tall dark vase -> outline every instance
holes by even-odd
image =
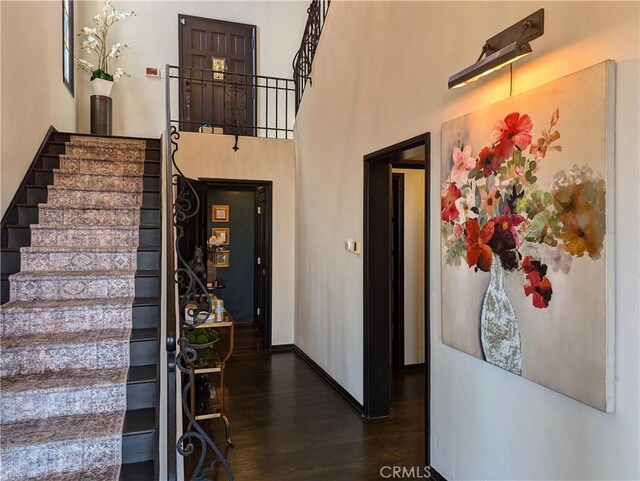
[[[91,134],[104,135],[112,135],[112,97],[101,95],[91,95]]]

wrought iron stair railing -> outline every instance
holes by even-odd
[[[293,81],[295,85],[295,109],[297,113],[307,82],[312,84],[311,77],[312,65],[320,38],[322,31],[324,27],[331,0],[312,0],[308,9],[307,8],[308,16],[300,46],[293,60]]]
[[[168,125],[167,149],[165,167],[165,190],[171,211],[166,213],[167,251],[166,261],[167,275],[167,339],[166,343],[167,357],[167,464],[168,481],[178,480],[178,462],[176,453],[184,457],[196,455],[197,459],[188,479],[192,481],[212,481],[207,475],[221,466],[225,470],[228,481],[233,481],[233,473],[226,458],[211,437],[197,421],[189,406],[189,391],[195,382],[194,364],[198,353],[190,347],[187,339],[179,335],[180,327],[186,325],[185,313],[187,304],[194,303],[200,306],[191,326],[195,328],[206,321],[212,311],[211,301],[204,284],[194,272],[181,254],[180,243],[184,236],[184,223],[200,211],[200,201],[196,191],[190,181],[183,174],[176,162],[176,157],[179,147],[178,142],[180,135],[175,126]],[[178,413],[183,413],[188,422],[186,430],[178,435],[177,420]],[[186,380],[182,386],[181,411],[178,410],[177,395],[178,386],[183,376]],[[214,459],[210,466],[204,466],[210,451],[214,453]],[[177,286],[181,286],[179,299],[176,304]]]

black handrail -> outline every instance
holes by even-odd
[[[312,0],[308,9],[307,8],[308,16],[300,47],[297,52],[293,60],[293,73],[295,88],[295,109],[297,113],[308,80],[311,86],[312,84],[311,75],[313,59],[314,59],[321,33],[324,27],[331,0]]]

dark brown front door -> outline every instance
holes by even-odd
[[[254,81],[256,58],[255,26],[179,14],[179,55],[180,73],[181,80],[180,111],[180,130],[197,131],[204,125],[223,128],[225,133],[245,135],[253,135],[255,123],[255,93]]]

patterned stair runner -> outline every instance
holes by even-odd
[[[120,477],[122,431],[126,406],[126,391],[138,240],[146,141],[72,136],[60,158],[60,169],[54,170],[54,183],[49,188],[47,204],[39,204],[39,224],[31,226],[31,246],[21,248],[21,272],[10,276],[10,301],[0,308],[0,436],[1,480],[76,480],[113,481]]]

